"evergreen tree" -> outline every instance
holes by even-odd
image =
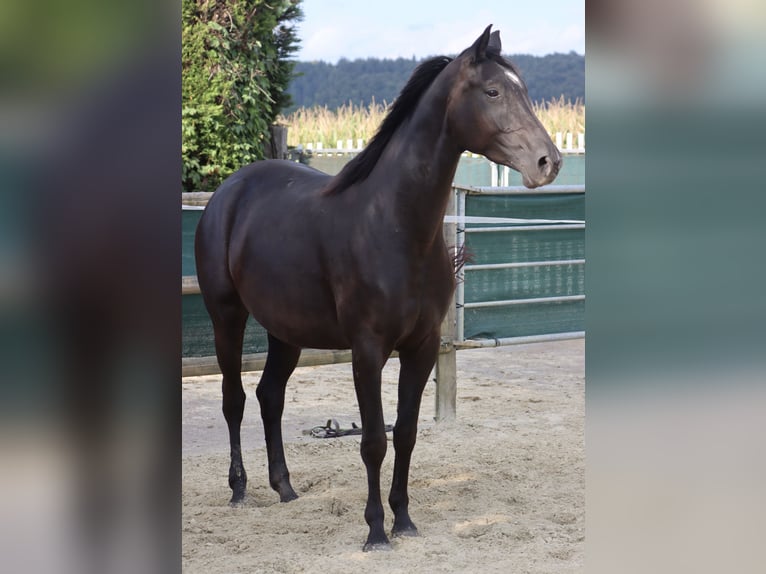
[[[187,191],[215,189],[225,177],[244,165],[262,157],[270,126],[282,109],[290,104],[290,98],[286,91],[292,77],[294,63],[290,58],[297,49],[298,42],[293,25],[302,17],[299,0],[182,0],[182,131],[183,189]]]

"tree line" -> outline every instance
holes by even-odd
[[[324,106],[335,108],[350,102],[356,105],[368,106],[373,101],[380,103],[393,101],[414,70],[423,60],[401,58],[397,59],[366,58],[353,60],[341,59],[336,65],[321,61],[311,62],[296,62],[294,70],[295,76],[287,88],[293,104],[284,111],[289,112],[301,107]],[[573,52],[567,54],[557,53],[544,56],[518,55],[508,57],[519,69],[528,87],[530,98],[535,102],[548,101],[562,97],[566,100],[585,100],[585,56]]]

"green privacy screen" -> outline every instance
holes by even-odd
[[[584,295],[584,265],[570,261],[584,259],[584,229],[578,225],[536,224],[532,230],[529,224],[485,224],[467,223],[464,243],[471,259],[465,270],[464,293],[464,339],[515,337],[579,331],[584,330],[584,300],[550,301],[523,303],[524,299],[558,298]],[[515,194],[500,196],[467,195],[464,212],[467,217],[481,217],[584,221],[584,193],[540,194]],[[540,265],[484,270],[470,269],[476,265],[535,262]],[[501,306],[481,306],[482,302],[511,301],[515,303]],[[501,231],[477,232],[473,229],[503,227]]]
[[[215,355],[215,349],[211,322],[200,294],[182,296],[182,319],[183,323],[182,342],[182,357],[203,357]],[[243,354],[265,352],[267,348],[267,339],[265,330],[250,317],[247,324]]]
[[[198,222],[203,212],[201,209],[192,209],[184,207],[182,214],[182,275],[186,277],[192,276],[196,276],[196,267],[194,255],[194,236]]]
[[[469,339],[493,339],[574,332],[584,330],[584,301],[572,301],[574,302],[543,303],[504,307],[495,307],[472,309],[466,309],[464,338]]]

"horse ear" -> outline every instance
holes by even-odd
[[[487,51],[499,55],[502,49],[501,45],[500,32],[497,30],[491,33],[488,44]]]
[[[484,31],[482,35],[476,40],[469,50],[473,57],[473,61],[478,63],[486,58],[486,52],[490,39],[490,32],[492,25],[489,25]]]

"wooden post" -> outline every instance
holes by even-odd
[[[285,159],[287,156],[287,126],[271,125],[269,128],[269,141],[265,143],[264,154],[266,158],[275,159]]]
[[[457,389],[456,372],[456,352],[454,344],[456,336],[456,313],[455,296],[453,291],[452,300],[447,313],[441,326],[441,348],[436,363],[436,394],[435,417],[437,421],[450,420],[456,418],[456,393]],[[445,223],[443,229],[446,245],[450,248],[456,248],[457,223]],[[447,214],[456,215],[456,205],[455,190],[451,189],[447,210]]]

